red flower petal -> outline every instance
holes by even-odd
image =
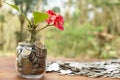
[[[54,21],[54,26],[60,29],[60,30],[64,30],[63,23],[64,25],[64,21],[62,16],[60,15],[56,16],[56,17]]]
[[[45,21],[49,24],[53,22],[54,21],[50,18],[52,17],[49,18]]]
[[[55,21],[57,22],[61,22],[60,23],[64,24],[64,21],[62,16],[60,15],[56,16],[56,17]]]
[[[45,21],[49,24],[52,24],[53,23],[56,16],[55,12],[51,10],[48,10],[47,13],[49,14],[49,18]]]
[[[56,26],[61,30],[65,30],[64,29],[63,25],[60,24]]]
[[[49,10],[46,12],[50,15],[56,15],[54,11],[50,10]]]

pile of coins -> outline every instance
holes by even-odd
[[[79,75],[84,76],[97,78],[100,77],[105,77],[116,78],[120,78],[120,59],[115,59],[117,60],[110,60],[104,61],[98,62],[100,61],[92,62],[64,62],[66,61],[62,62],[63,61],[49,62],[47,64],[47,72],[56,72],[61,75],[72,75],[70,76]]]
[[[17,60],[16,66],[17,72],[22,75],[39,75],[44,73],[46,69],[45,70],[46,64],[46,58],[47,50],[46,50],[44,45],[40,43],[36,43],[32,44],[28,42],[21,42],[17,47],[17,55],[16,62]]]

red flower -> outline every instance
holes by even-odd
[[[53,24],[53,25],[61,30],[64,30],[63,23],[64,25],[64,21],[62,16],[61,15],[57,15],[54,11],[50,10],[47,11],[48,15],[49,13],[49,18],[45,21],[49,24]]]
[[[47,12],[49,15],[49,17],[46,21],[48,24],[53,23],[54,19],[55,19],[56,15],[52,10],[48,10]]]
[[[56,15],[56,13],[54,11],[50,10],[49,10],[46,12],[50,15]]]
[[[54,21],[54,26],[60,29],[60,30],[64,30],[63,23],[64,25],[64,21],[62,16],[60,15],[56,16],[56,17]]]

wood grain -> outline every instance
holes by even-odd
[[[15,65],[14,67],[15,63],[15,57],[0,57],[0,80],[120,80],[120,79],[116,79],[106,78],[92,78],[81,76],[70,76],[64,75],[66,76],[61,76],[56,73],[46,73],[44,77],[41,79],[25,79],[21,78],[18,76],[17,75],[15,71]],[[63,59],[66,60],[68,59]]]

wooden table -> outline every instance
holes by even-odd
[[[116,79],[104,78],[92,78],[81,76],[70,76],[64,75],[66,76],[61,76],[56,73],[47,73],[44,75],[46,76],[41,79],[25,79],[21,78],[18,76],[17,75],[15,71],[15,65],[14,67],[15,63],[15,57],[0,57],[0,80],[120,80],[120,79]]]

